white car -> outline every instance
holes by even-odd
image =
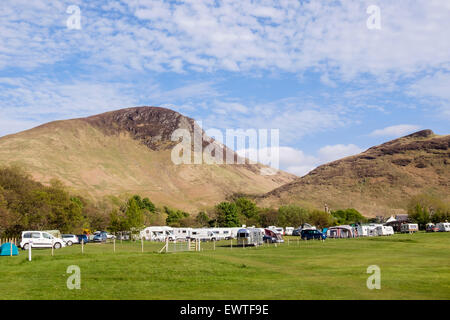
[[[79,243],[78,237],[76,235],[70,234],[62,234],[62,239],[68,247],[74,244]]]
[[[61,238],[57,238],[46,232],[38,231],[22,231],[22,239],[20,243],[20,247],[25,250],[29,249],[30,244],[32,248],[49,248],[54,247],[52,248],[58,249],[66,246],[65,242]]]

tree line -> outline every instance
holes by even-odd
[[[46,230],[57,229],[64,233],[80,234],[95,230],[107,230],[111,232],[136,231],[150,225],[165,225],[175,227],[239,227],[243,225],[261,227],[272,225],[283,227],[298,227],[306,223],[322,228],[335,225],[371,222],[356,210],[351,208],[333,211],[329,213],[319,210],[293,205],[282,206],[277,209],[258,207],[255,202],[244,196],[228,201],[224,201],[211,208],[203,210],[194,214],[166,206],[158,207],[148,198],[142,198],[138,195],[134,195],[125,200],[109,197],[94,202],[80,195],[74,194],[59,181],[54,179],[47,185],[35,181],[20,167],[0,167],[0,237],[19,236],[22,230]],[[418,223],[423,228],[426,223],[446,221],[450,216],[448,203],[430,195],[419,195],[411,199],[407,209],[411,220]]]

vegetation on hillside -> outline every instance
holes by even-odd
[[[97,230],[108,230],[112,232],[129,231],[136,232],[145,226],[154,225],[166,225],[174,227],[239,227],[243,225],[261,227],[266,227],[270,225],[299,227],[305,223],[321,228],[343,224],[365,223],[369,220],[353,208],[337,210],[329,213],[311,208],[307,208],[295,205],[282,206],[278,209],[258,207],[254,201],[244,196],[236,197],[232,200],[219,203],[215,207],[194,214],[166,206],[159,208],[148,198],[134,195],[123,201],[118,201],[117,198],[104,199],[95,204],[79,195],[73,194],[58,180],[52,180],[49,186],[35,181],[21,169],[17,167],[1,167],[0,172],[0,237],[19,236],[22,230],[42,230],[57,229],[64,233],[82,233],[84,229]],[[428,222],[442,222],[450,219],[450,205],[438,197],[424,194],[411,198],[407,208],[411,221],[418,223],[422,230]]]

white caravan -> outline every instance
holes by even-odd
[[[153,227],[148,227],[141,231],[140,233],[140,237],[143,238],[148,241],[166,241],[166,237],[167,238],[171,241],[175,240],[175,237],[173,233],[173,228],[165,226],[151,226]]]
[[[285,230],[285,235],[289,236],[293,236],[292,235],[294,228],[292,227],[286,227]]]
[[[372,228],[368,225],[358,225],[356,228],[357,233],[358,237],[362,237],[369,236],[370,234],[370,230]]]
[[[379,237],[380,236],[387,236],[395,234],[392,226],[378,226],[376,227],[376,231]]]
[[[446,222],[444,223],[440,223],[436,224],[437,229],[438,227],[439,232],[450,232],[450,223]]]

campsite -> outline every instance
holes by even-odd
[[[448,267],[450,259],[450,232],[420,233],[413,234],[397,234],[387,237],[367,237],[340,239],[329,238],[325,241],[303,241],[296,237],[285,237],[286,241],[254,247],[237,247],[237,241],[231,248],[229,240],[202,243],[202,251],[195,252],[158,253],[164,243],[145,241],[143,253],[140,241],[116,241],[115,253],[112,243],[90,243],[84,246],[84,252],[76,245],[55,250],[53,257],[49,249],[33,249],[33,261],[28,261],[27,252],[20,250],[19,255],[11,257],[0,257],[0,299],[207,299],[409,299],[450,299],[450,271]],[[371,265],[377,265],[381,268],[382,290],[370,290],[366,287],[367,269]],[[81,273],[81,290],[67,290],[66,283],[68,277],[67,268],[72,265],[80,266]]]

